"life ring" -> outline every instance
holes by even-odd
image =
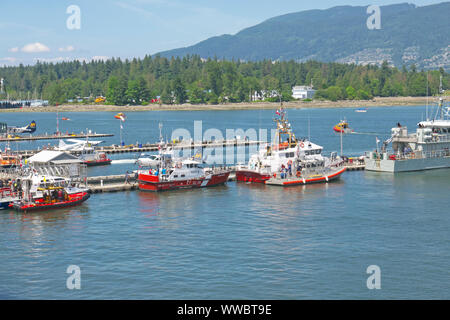
[[[301,148],[304,148],[304,144],[305,143],[301,142],[299,144]]]
[[[297,171],[296,176],[299,177],[301,176],[301,171]]]

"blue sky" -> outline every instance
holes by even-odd
[[[0,0],[0,65],[31,64],[38,60],[55,62],[70,59],[96,59],[112,57],[132,58],[167,50],[191,45],[213,36],[224,34],[234,34],[242,29],[259,23],[269,18],[282,14],[313,9],[324,9],[339,5],[366,6],[370,4],[383,5],[404,2],[400,0],[394,1],[346,0],[342,1],[320,0],[310,1],[290,0],[160,0],[41,0]],[[66,26],[66,22],[70,15],[65,12],[70,5],[77,5],[81,11],[81,28],[77,30],[69,30]],[[418,0],[413,2],[419,6],[442,2],[442,1]]]

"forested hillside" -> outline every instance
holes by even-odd
[[[426,96],[427,74],[429,82],[429,94],[437,94],[440,74],[444,75],[444,87],[449,89],[450,79],[449,74],[442,69],[428,72],[417,70],[414,64],[409,70],[389,67],[386,61],[381,67],[373,66],[359,66],[352,64],[326,63],[311,61],[300,63],[289,61],[276,62],[269,60],[253,62],[228,61],[213,59],[204,60],[197,56],[187,56],[183,58],[146,57],[142,59],[125,60],[115,59],[104,61],[94,61],[89,63],[76,61],[55,64],[39,63],[33,66],[4,67],[0,69],[0,77],[4,78],[7,92],[11,99],[41,98],[49,100],[51,104],[60,104],[79,97],[90,97],[90,103],[98,96],[106,96],[106,103],[119,105],[132,104],[148,104],[150,100],[160,96],[163,103],[218,103],[250,101],[251,93],[259,92],[263,95],[274,90],[281,92],[284,100],[290,100],[292,86],[313,84],[318,91],[315,98],[332,100],[351,99],[369,99],[374,96]],[[268,100],[279,100],[273,97]]]
[[[210,38],[188,47],[161,52],[161,55],[167,57],[197,54],[204,58],[216,56],[221,59],[241,59],[251,61],[267,59],[304,61],[313,60],[328,62],[340,62],[362,64],[381,64],[384,60],[400,68],[404,65],[408,67],[414,64],[419,68],[432,69],[443,68],[450,72],[450,24],[449,19],[450,2],[418,7],[408,3],[380,6],[380,29],[369,29],[366,23],[370,16],[367,12],[368,6],[339,6],[324,10],[311,10],[292,13],[271,18],[259,24],[242,30],[234,35],[223,35]]]

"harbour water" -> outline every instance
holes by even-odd
[[[0,213],[0,298],[13,299],[340,299],[450,299],[450,218],[448,211],[449,169],[395,174],[358,171],[345,173],[339,182],[286,188],[231,182],[224,186],[195,190],[158,193],[129,192],[93,195],[87,202],[78,207],[49,212],[25,214],[8,211]],[[353,109],[288,109],[288,116],[298,137],[310,135],[312,141],[324,146],[326,151],[340,151],[340,137],[332,131],[332,126],[345,117],[355,131],[368,134],[345,135],[343,152],[348,155],[360,155],[365,151],[375,149],[375,137],[384,140],[397,122],[412,128],[425,116],[425,107],[382,107],[369,109],[367,113],[355,113]],[[164,135],[169,137],[175,128],[193,129],[193,120],[202,120],[204,130],[211,128],[225,129],[272,128],[273,110],[245,111],[145,112],[128,113],[124,131],[124,143],[153,142],[159,139],[158,123],[163,122]],[[113,118],[114,113],[66,113],[71,121],[61,123],[63,132],[89,129],[104,133],[115,133],[114,137],[104,139],[106,144],[119,143],[119,122]],[[37,133],[54,132],[56,123],[55,114],[47,113],[1,113],[2,122],[20,126],[34,119],[39,127]],[[128,161],[118,161],[110,166],[89,169],[89,175],[120,173],[136,168]],[[81,270],[81,290],[69,290],[66,285],[68,265],[78,265]],[[366,283],[368,276],[366,270],[372,264],[381,268],[381,290],[368,290]],[[10,144],[11,149],[32,149],[47,142],[24,142]],[[114,160],[131,159],[135,154],[112,155]]]

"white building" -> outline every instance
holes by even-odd
[[[292,97],[295,99],[312,99],[316,91],[310,86],[294,86],[292,89]]]
[[[73,177],[79,177],[84,176],[83,162],[75,156],[65,152],[59,151],[47,150],[43,150],[29,158],[25,161],[30,164],[39,174],[46,175],[56,176]]]

